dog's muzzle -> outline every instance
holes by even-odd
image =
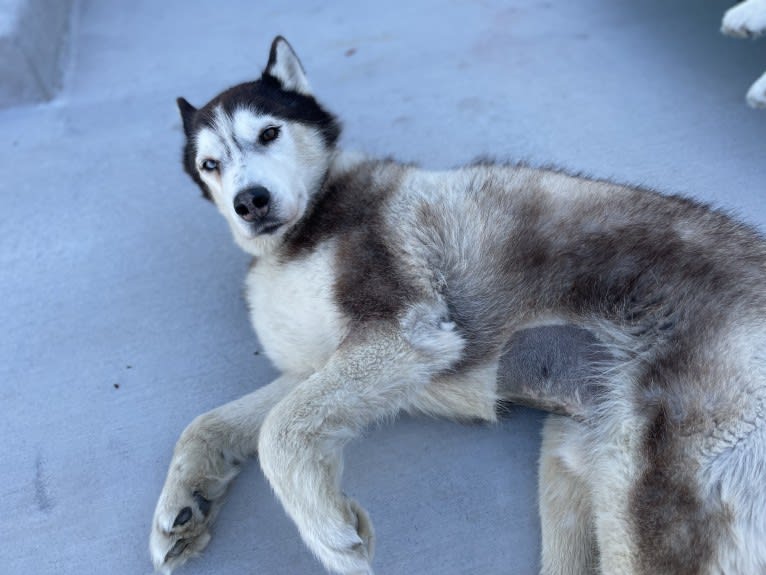
[[[242,220],[249,223],[259,223],[268,215],[270,208],[271,194],[265,187],[257,186],[240,191],[235,197],[233,203],[235,211]]]

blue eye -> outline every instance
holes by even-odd
[[[220,166],[218,161],[211,159],[205,159],[200,165],[200,171],[213,172],[218,171]]]

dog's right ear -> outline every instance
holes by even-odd
[[[187,100],[180,96],[177,100],[177,104],[179,109],[183,124],[184,131],[186,136],[189,137],[192,131],[193,123],[194,118],[197,112],[197,108],[190,104]]]

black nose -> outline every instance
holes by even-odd
[[[235,197],[233,202],[235,212],[244,220],[248,222],[254,222],[266,216],[269,211],[270,203],[270,193],[265,187],[257,186],[240,191]]]

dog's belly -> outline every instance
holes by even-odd
[[[572,325],[549,325],[525,329],[515,333],[507,345],[499,362],[497,376],[498,394],[502,400],[575,417],[586,417],[598,403],[603,383],[600,374],[610,360],[607,350],[589,330]]]
[[[331,245],[325,244],[306,258],[285,263],[262,259],[251,269],[246,281],[246,296],[249,304],[251,321],[265,352],[279,370],[285,373],[306,376],[320,369],[335,351],[345,335],[347,323],[334,302],[333,291],[334,276],[332,266],[334,259]]]

